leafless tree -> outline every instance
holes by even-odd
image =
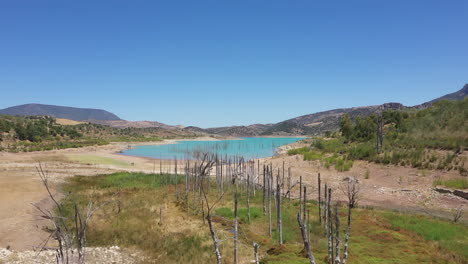
[[[283,243],[282,221],[281,202],[282,198],[281,195],[280,185],[278,181],[277,180],[277,189],[276,193],[277,205],[277,225],[279,236],[278,234],[279,244],[282,245]],[[279,180],[279,173],[277,179],[278,180]]]
[[[207,217],[206,217],[208,224],[210,232],[211,237],[212,237],[215,255],[217,260],[217,264],[221,264],[222,262],[222,257],[221,252],[219,247],[220,241],[218,238],[217,234],[212,221],[212,213],[213,209],[217,203],[221,200],[224,194],[223,192],[214,203],[210,205],[208,197],[202,184],[201,188],[204,199],[204,203],[206,207],[207,211]]]
[[[336,230],[335,239],[335,248],[336,246],[335,255],[335,264],[340,264],[341,261],[340,256],[340,219],[339,214],[338,205],[336,202],[335,207],[335,232]]]
[[[258,254],[259,244],[255,242],[253,244],[254,250],[254,254],[255,264],[259,264],[259,258]]]
[[[345,188],[343,188],[346,196],[347,196],[348,200],[348,211],[347,226],[344,245],[344,250],[343,259],[342,263],[345,264],[347,263],[349,244],[349,240],[351,229],[352,213],[352,209],[356,207],[358,202],[359,198],[360,189],[358,180],[350,177],[347,182]]]
[[[333,264],[333,255],[334,257],[333,251],[334,253],[333,244],[333,225],[332,214],[331,203],[332,191],[330,187],[328,190],[327,206],[327,210],[328,228],[328,262],[331,264]]]
[[[236,187],[234,207],[234,218],[235,216],[234,225],[234,264],[237,264],[238,262],[238,224],[239,226],[238,217],[238,196],[237,185]]]
[[[322,221],[322,216],[321,209],[322,205],[321,198],[321,177],[319,172],[318,174],[318,204],[319,218],[319,222],[321,225]]]
[[[310,238],[309,240],[307,229],[305,225],[305,222],[302,216],[302,212],[300,210],[297,215],[297,219],[301,233],[305,250],[309,259],[310,264],[315,264],[315,258],[311,250],[310,243]],[[303,207],[306,208],[305,201]],[[306,187],[303,188],[306,189]],[[302,201],[299,202],[302,203]]]
[[[73,263],[74,244],[76,243],[76,249],[78,253],[77,263],[81,264],[85,263],[85,257],[86,235],[89,223],[94,213],[104,206],[115,201],[114,197],[116,196],[120,197],[120,192],[114,195],[110,200],[97,204],[92,201],[89,201],[86,209],[86,213],[82,214],[77,204],[74,205],[74,218],[75,232],[72,231],[67,222],[67,218],[65,214],[62,206],[55,198],[50,188],[48,176],[40,163],[36,168],[42,183],[46,190],[56,209],[56,212],[43,208],[34,204],[33,205],[38,211],[42,213],[41,217],[45,219],[50,220],[54,227],[53,231],[47,240],[45,240],[41,247],[41,251],[44,249],[49,239],[53,237],[58,242],[58,246],[56,249],[56,264],[64,264]]]

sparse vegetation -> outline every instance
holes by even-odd
[[[436,186],[438,185],[456,189],[468,189],[468,179],[464,178],[460,178],[458,179],[443,180],[439,179],[434,181],[433,185]]]
[[[121,190],[122,209],[119,213],[115,204],[106,206],[94,216],[94,220],[90,222],[87,241],[90,246],[105,246],[116,245],[139,249],[147,256],[146,263],[160,262],[169,263],[189,262],[194,263],[215,263],[216,261],[210,241],[208,229],[203,227],[201,210],[191,211],[187,216],[183,198],[177,199],[174,190],[176,181],[183,187],[185,179],[181,176],[149,174],[135,173],[117,173],[93,177],[73,177],[63,187],[65,192],[71,192],[63,201],[67,213],[71,214],[73,201],[83,205],[90,197],[97,201],[104,201]],[[467,243],[468,230],[466,226],[446,221],[388,211],[373,210],[356,208],[353,214],[352,235],[350,239],[350,250],[349,263],[466,263],[468,258]],[[282,210],[283,234],[283,245],[278,246],[278,230],[273,227],[273,237],[268,237],[268,216],[262,215],[262,196],[260,189],[255,196],[250,197],[251,211],[251,223],[247,221],[246,198],[245,191],[239,195],[239,203],[240,231],[239,235],[241,255],[253,256],[251,246],[253,240],[260,244],[261,263],[309,263],[302,250],[303,246],[296,218],[299,207],[298,201],[284,202]],[[228,239],[233,226],[233,190],[227,192],[214,213],[213,219],[220,236],[227,240],[220,244],[224,262],[232,260],[232,240]],[[312,247],[317,263],[326,263],[327,251],[327,238],[323,236],[323,230],[316,215],[312,213],[308,227]],[[165,213],[165,223],[176,222],[175,228],[158,225],[158,211],[160,206],[169,206]],[[307,208],[311,213],[318,210],[316,201],[308,201]],[[346,223],[346,213],[340,213],[341,222]],[[211,186],[215,191],[216,185],[213,181]],[[342,225],[341,229],[344,234],[346,226]],[[214,191],[207,195],[215,196]],[[273,218],[277,217],[273,210]]]
[[[467,174],[466,160],[461,154],[468,145],[468,98],[461,101],[442,101],[429,108],[417,111],[389,111],[383,112],[384,126],[384,139],[382,152],[376,150],[377,118],[373,115],[364,118],[358,117],[354,121],[347,115],[342,116],[340,134],[333,138],[315,138],[309,149],[306,147],[299,150],[289,150],[288,155],[303,154],[305,160],[318,160],[320,156],[342,157],[337,166],[344,169],[349,166],[342,166],[346,161],[359,160],[365,160],[378,163],[405,166],[410,166],[423,169],[434,169],[457,170],[463,175]],[[308,155],[311,159],[306,158]]]
[[[19,152],[23,152],[72,148],[97,145],[105,145],[111,142],[136,142],[161,141],[159,128],[128,128],[120,129],[102,125],[87,123],[82,123],[74,125],[62,125],[57,123],[55,118],[44,116],[35,116],[25,117],[0,115],[0,150],[4,151]]]

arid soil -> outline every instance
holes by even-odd
[[[49,236],[43,229],[48,223],[38,217],[39,213],[31,204],[36,204],[44,208],[51,208],[51,203],[37,173],[36,167],[40,164],[45,170],[53,185],[60,183],[63,179],[76,175],[93,175],[110,173],[118,171],[169,172],[173,171],[173,162],[121,155],[117,152],[135,144],[120,143],[105,146],[26,153],[0,153],[0,248],[8,248],[15,251],[32,250]],[[286,168],[291,167],[293,178],[293,183],[298,181],[300,175],[309,187],[311,200],[317,198],[317,175],[320,171],[322,181],[332,187],[338,199],[345,199],[342,190],[343,180],[347,177],[353,177],[359,179],[361,188],[360,205],[423,213],[441,217],[450,218],[457,207],[463,206],[464,215],[462,221],[467,222],[468,201],[450,194],[441,194],[433,191],[432,182],[438,177],[448,178],[459,176],[456,171],[422,170],[406,167],[389,166],[369,163],[361,161],[355,163],[351,170],[347,172],[338,172],[332,168],[328,169],[323,167],[318,161],[303,161],[301,156],[288,156],[284,154],[286,149],[291,146],[286,146],[279,151],[279,155],[271,158],[261,159],[260,164],[268,164],[272,163],[274,167],[281,167],[284,161]],[[96,163],[88,161],[97,159]],[[365,179],[367,172],[369,177]],[[157,142],[153,144],[164,144]],[[87,158],[85,163],[83,157]],[[105,158],[105,162],[100,161]]]

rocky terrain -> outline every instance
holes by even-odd
[[[128,264],[137,263],[142,258],[139,258],[137,253],[130,253],[116,246],[105,248],[85,248],[85,259],[87,263],[118,264]],[[26,251],[15,251],[4,248],[0,248],[0,263],[9,264],[47,264],[56,262],[56,251],[49,249],[41,251],[34,251],[30,250]],[[78,252],[70,253],[72,256],[71,260],[76,262]]]

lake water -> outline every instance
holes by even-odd
[[[204,141],[179,141],[175,144],[157,145],[142,145],[123,151],[124,155],[138,156],[145,157],[165,159],[178,159],[193,158],[193,154],[196,152],[212,152],[224,156],[242,156],[246,159],[260,158],[273,156],[278,147],[304,139],[303,137],[253,137],[249,138],[243,138],[236,140]]]

